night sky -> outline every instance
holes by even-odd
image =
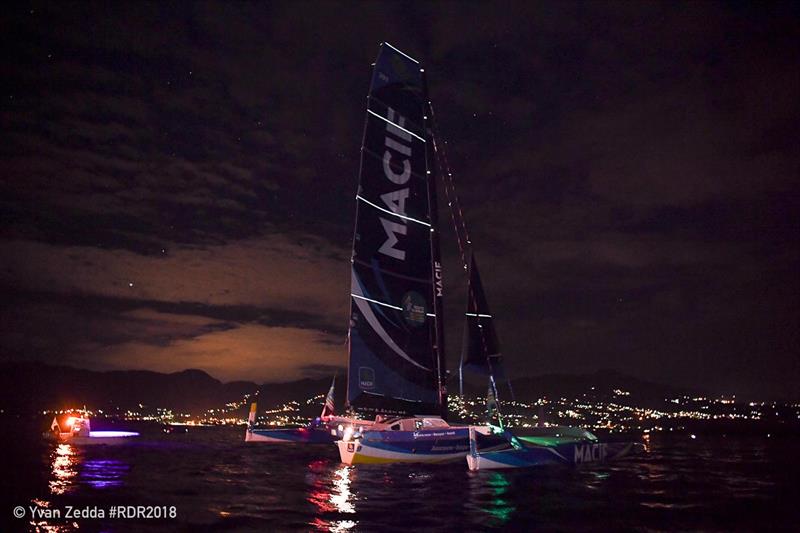
[[[350,252],[369,69],[384,39],[424,62],[436,113],[510,372],[514,376],[613,369],[639,377],[727,394],[796,397],[800,394],[800,56],[800,11],[796,4],[599,2],[519,4],[445,3],[38,3],[17,2],[3,9],[2,26],[0,225],[0,360],[38,360],[95,369],[205,370],[220,379],[279,381],[327,374],[346,365]],[[453,369],[460,349],[464,291],[455,242],[445,236],[449,362]]]

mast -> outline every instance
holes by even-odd
[[[434,331],[434,348],[436,360],[438,396],[441,417],[446,420],[448,413],[448,406],[446,384],[446,359],[444,329],[443,274],[439,236],[437,190],[437,167],[435,163],[435,146],[433,142],[426,142],[427,187],[431,226],[430,231],[431,266],[433,287]],[[427,139],[431,140],[433,136],[432,129],[432,114],[431,103],[428,99],[428,91],[427,76],[424,69],[420,69],[422,76],[423,95],[425,100],[423,120]]]

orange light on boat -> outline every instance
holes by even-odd
[[[65,425],[71,428],[76,420],[76,417],[70,416],[66,421]]]

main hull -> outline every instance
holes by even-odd
[[[339,456],[343,463],[350,465],[361,464],[414,463],[448,463],[463,460],[469,450],[469,445],[466,439],[459,445],[457,451],[418,450],[413,448],[382,443],[353,441],[348,442],[340,440],[335,443],[339,448]]]
[[[413,431],[395,431],[391,430],[367,431],[352,440],[338,440],[337,444],[342,462],[346,464],[425,463],[445,463],[463,460],[469,451],[469,427],[446,427]],[[505,440],[499,437],[488,446],[505,444]]]

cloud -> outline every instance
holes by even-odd
[[[286,380],[311,373],[315,364],[343,365],[343,344],[347,311],[347,265],[340,250],[312,236],[293,243],[281,234],[204,248],[178,248],[161,255],[142,255],[119,249],[51,245],[29,241],[0,241],[5,266],[0,273],[0,286],[5,286],[8,297],[0,313],[3,317],[3,357],[52,360],[97,368],[145,368],[168,371],[199,367],[222,379],[237,379],[245,376]]]
[[[174,372],[189,368],[201,368],[222,381],[231,381],[244,378],[258,382],[290,381],[304,377],[317,377],[320,365],[326,368],[341,367],[346,361],[346,349],[343,336],[336,336],[309,329],[264,326],[253,324],[247,324],[223,330],[213,331],[187,339],[178,339],[162,346],[140,341],[135,341],[83,350],[75,362],[81,365],[109,369],[145,369],[166,372]]]
[[[175,248],[158,255],[142,255],[124,250],[106,250],[92,247],[58,246],[29,241],[1,241],[0,248],[6,260],[0,276],[0,283],[20,289],[41,290],[57,293],[84,293],[108,297],[160,302],[182,302],[224,306],[251,306],[282,309],[330,317],[332,322],[346,314],[346,294],[347,267],[344,251],[311,236],[294,243],[282,235],[272,235],[261,238],[201,248]]]
[[[753,354],[792,377],[792,332],[781,322],[799,315],[791,301],[798,264],[796,229],[800,89],[796,66],[797,16],[788,5],[746,6],[700,3],[688,5],[512,4],[500,10],[459,3],[420,5],[411,10],[393,2],[351,6],[241,4],[231,8],[207,4],[160,7],[47,6],[13,11],[8,41],[7,96],[2,109],[7,141],[0,157],[5,172],[0,179],[0,284],[15,297],[1,311],[23,335],[6,328],[2,350],[55,354],[65,345],[73,356],[124,363],[113,347],[122,347],[131,360],[158,364],[170,354],[214,365],[217,360],[196,350],[222,350],[220,339],[254,348],[256,338],[282,345],[295,330],[304,353],[335,346],[346,325],[348,262],[366,88],[378,43],[385,39],[424,61],[439,122],[509,364],[520,374],[608,366],[676,380],[727,383],[752,369]],[[445,238],[448,338],[459,339],[463,279],[451,238]],[[314,363],[304,360],[297,366],[311,373]],[[239,361],[253,369],[254,354]]]

